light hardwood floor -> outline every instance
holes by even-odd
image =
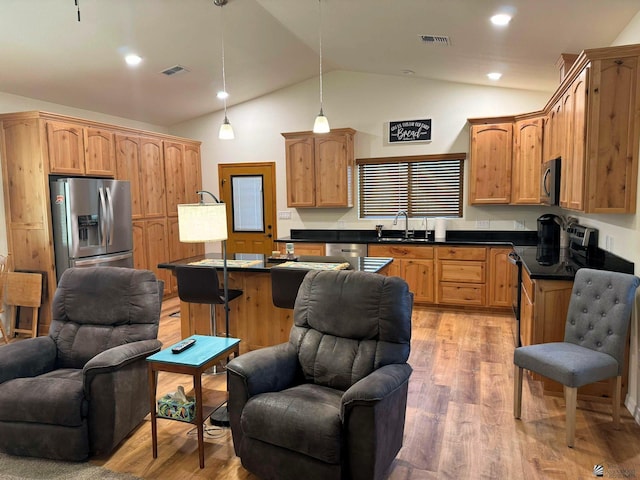
[[[410,363],[414,370],[410,383],[404,444],[389,473],[389,478],[399,480],[446,479],[593,479],[593,465],[604,465],[606,478],[640,478],[640,427],[626,409],[622,408],[621,430],[613,430],[609,404],[578,401],[576,445],[572,450],[565,445],[564,401],[561,397],[543,396],[539,382],[524,379],[522,420],[513,419],[513,319],[507,315],[460,313],[415,307],[413,318],[413,333]],[[93,458],[91,462],[115,471],[130,473],[148,479],[257,479],[244,469],[234,454],[230,432],[226,430],[212,432],[215,437],[205,439],[205,469],[199,469],[196,436],[187,434],[191,425],[165,420],[158,420],[158,459],[152,459],[150,422],[148,417],[109,458]],[[178,309],[177,299],[169,299],[164,305],[159,337],[166,346],[179,341],[179,320],[168,315]],[[177,385],[191,386],[190,377],[160,372],[158,395],[175,390]],[[224,375],[208,375],[203,380],[204,386],[219,391],[214,397],[223,398],[225,386]]]

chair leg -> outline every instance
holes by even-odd
[[[514,417],[520,420],[521,416],[522,391],[523,373],[523,369],[515,364],[514,375]]]
[[[0,332],[5,343],[6,344],[10,343],[9,342],[8,336],[5,330],[1,318],[0,321]]]
[[[617,376],[615,382],[613,396],[612,412],[613,418],[614,427],[619,430],[620,424],[620,413],[621,391],[622,376]]]
[[[566,407],[566,442],[569,447],[573,447],[574,445],[576,422],[577,391],[576,387],[565,387],[564,388]]]

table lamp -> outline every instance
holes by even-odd
[[[228,237],[226,210],[225,204],[217,199],[213,194],[207,191],[196,191],[200,198],[200,203],[194,204],[178,204],[178,213],[179,242],[194,243],[222,241],[224,303],[226,336],[229,337],[229,312],[228,279],[226,247],[226,241]],[[205,203],[203,197],[204,193],[210,195],[216,203]],[[212,330],[214,337],[216,334],[216,326],[215,319],[212,314]]]

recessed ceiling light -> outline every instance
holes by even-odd
[[[499,26],[503,26],[507,25],[510,21],[512,17],[510,15],[506,14],[496,14],[490,18],[491,22],[495,25]]]
[[[142,59],[139,55],[135,54],[129,54],[125,56],[125,60],[128,65],[131,66],[135,66],[141,63]]]
[[[229,96],[228,92],[224,91],[218,91],[217,94],[217,98],[220,99],[225,99],[229,97]]]
[[[404,69],[400,71],[403,75],[407,75],[408,76],[416,74],[414,73],[416,72],[410,69]]]
[[[498,80],[501,78],[502,74],[503,73],[496,72],[492,72],[487,74],[487,77],[492,80]]]

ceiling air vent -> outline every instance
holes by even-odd
[[[451,46],[450,40],[448,36],[434,35],[420,35],[421,41],[426,44],[434,45]]]
[[[184,67],[180,65],[176,65],[174,66],[166,69],[160,72],[163,74],[167,76],[172,76],[177,74],[186,73],[190,71]]]

